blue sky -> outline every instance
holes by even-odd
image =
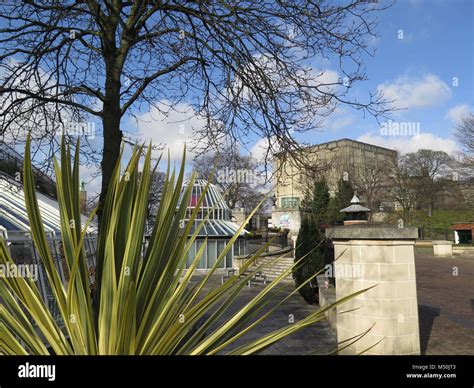
[[[459,117],[473,107],[474,73],[474,2],[470,0],[399,0],[392,7],[380,14],[378,30],[380,37],[373,43],[376,49],[375,57],[366,57],[366,70],[369,80],[358,84],[356,88],[359,96],[382,87],[387,97],[398,99],[396,106],[405,110],[394,113],[390,119],[399,122],[419,123],[420,136],[381,136],[379,125],[371,116],[364,120],[359,112],[346,109],[328,120],[328,127],[316,135],[304,135],[305,140],[320,142],[346,137],[397,148],[401,151],[411,151],[423,146],[443,149],[450,152],[455,150],[456,146],[453,140],[452,131]],[[403,39],[399,39],[401,29],[403,33]]]

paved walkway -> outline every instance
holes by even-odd
[[[417,249],[415,257],[419,311],[421,352],[428,355],[474,355],[474,255],[455,256],[451,258],[436,257],[432,255],[431,250]]]
[[[294,355],[317,354],[328,354],[336,349],[336,336],[330,329],[326,321],[322,321],[301,330],[285,338],[262,351],[260,354],[269,355]],[[318,306],[308,305],[299,294],[294,294],[283,305],[279,307],[264,321],[229,347],[224,353],[257,338],[288,325],[292,319],[296,322],[302,319],[317,310]],[[252,288],[245,287],[241,292],[238,298],[219,321],[217,325],[221,324],[227,320],[263,289],[263,285],[258,284],[250,286]],[[284,290],[273,298],[268,308],[276,304],[294,290],[294,286],[291,284]],[[214,276],[210,279],[210,283],[206,288],[211,287],[221,281],[219,276]]]

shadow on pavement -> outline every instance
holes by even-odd
[[[420,347],[421,355],[426,354],[428,343],[435,318],[440,315],[440,309],[435,307],[424,305],[418,305],[419,320],[420,334]]]

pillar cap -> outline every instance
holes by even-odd
[[[417,227],[411,227],[399,228],[391,226],[381,226],[357,224],[358,225],[332,227],[325,230],[326,238],[338,240],[351,240],[355,239],[366,240],[393,240],[418,239],[419,235]]]
[[[433,240],[432,243],[432,245],[453,245],[454,243],[452,241],[446,240]]]

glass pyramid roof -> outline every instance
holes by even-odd
[[[206,219],[203,226],[199,232],[199,236],[208,236],[231,237],[236,233],[240,226],[231,221],[231,211],[224,199],[221,190],[214,184],[210,183],[201,206],[197,214],[196,219],[190,233],[193,233],[195,229],[203,219]],[[188,219],[196,207],[198,201],[208,183],[205,179],[195,179],[186,213]],[[182,202],[184,193],[190,182],[186,180],[181,191],[179,203]],[[247,232],[244,229],[240,234],[244,236]]]

